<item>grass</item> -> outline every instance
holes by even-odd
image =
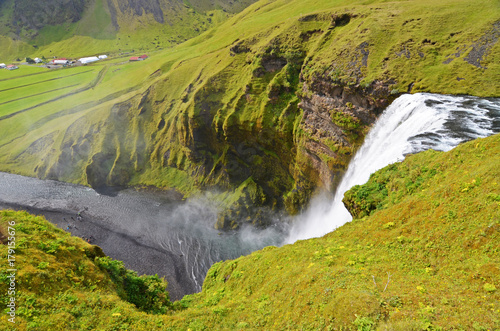
[[[264,193],[269,207],[297,212],[317,186],[330,187],[324,182],[323,169],[335,177],[347,163],[352,151],[358,147],[369,127],[353,115],[351,102],[326,109],[339,133],[337,137],[323,138],[308,131],[300,103],[325,94],[318,86],[343,89],[373,104],[386,103],[412,85],[412,92],[428,92],[485,96],[499,96],[498,43],[493,45],[481,63],[488,69],[478,68],[463,60],[497,19],[499,10],[494,1],[481,0],[472,11],[469,2],[461,0],[431,1],[280,1],[259,1],[200,35],[176,46],[157,47],[158,38],[168,27],[158,25],[147,18],[144,24],[132,20],[129,31],[120,30],[114,39],[89,35],[78,35],[39,47],[36,56],[73,56],[109,53],[111,59],[86,67],[93,68],[94,78],[75,75],[75,87],[55,91],[50,85],[42,87],[45,94],[34,96],[29,87],[24,88],[26,99],[5,104],[2,113],[14,113],[15,109],[34,108],[0,122],[0,170],[84,184],[131,185],[145,184],[178,189],[188,196],[201,188],[214,187],[235,192],[250,176]],[[142,63],[129,63],[121,52],[135,49],[134,55],[148,53],[151,57]],[[22,75],[23,68],[17,73],[0,72],[0,85],[15,87],[25,84],[22,79],[5,81],[9,74]],[[313,144],[329,149],[331,153],[315,151],[318,162],[307,152]],[[0,97],[7,101],[22,97],[20,87]],[[203,17],[185,7],[193,25],[210,16]],[[104,12],[93,24],[105,28],[107,19]],[[377,84],[386,86],[386,92],[374,91]],[[301,187],[300,199],[293,199],[297,187]],[[93,89],[79,90],[85,86],[96,83]],[[464,50],[458,57],[454,56],[457,47]],[[156,38],[155,45],[146,45],[152,38]],[[89,16],[83,21],[88,23],[95,19]],[[31,77],[38,81],[46,74]],[[57,96],[66,96],[45,104]],[[70,71],[60,71],[61,78]],[[96,6],[105,6],[105,2],[98,2]]]
[[[48,72],[45,68],[34,66],[20,66],[19,69],[13,70],[12,71],[6,70],[0,70],[0,82],[5,85],[4,81],[14,79],[25,76],[30,76],[34,74],[44,74]],[[55,75],[58,76],[58,74]]]
[[[323,237],[302,241],[281,247],[268,247],[237,259],[214,264],[206,276],[201,293],[186,296],[163,315],[145,314],[119,298],[116,288],[121,281],[113,282],[113,265],[95,258],[97,249],[56,229],[43,219],[23,212],[0,211],[1,232],[5,233],[9,221],[16,221],[16,245],[18,322],[20,326],[43,329],[63,327],[68,330],[93,329],[176,330],[251,329],[364,330],[493,330],[499,328],[500,298],[499,288],[500,210],[499,169],[500,135],[464,143],[447,153],[430,151],[408,156],[406,160],[376,172],[365,185],[348,192],[345,199],[356,199],[356,189],[368,192],[364,197],[377,196],[378,205],[367,216],[357,218]],[[2,271],[0,287],[6,288],[6,273]],[[1,251],[6,262],[7,247],[2,244]],[[6,323],[7,315],[3,314],[0,321]],[[6,290],[0,289],[0,295],[5,296]],[[100,264],[109,265],[102,270]]]
[[[0,83],[0,116],[4,116],[18,112],[28,108],[33,107],[48,101],[79,89],[90,83],[96,76],[99,71],[97,67],[90,68],[81,67],[70,70],[65,70],[64,75],[59,72],[53,72],[42,74],[38,74],[34,77],[30,76],[23,76],[17,79],[10,79]]]
[[[0,36],[0,42],[2,46],[0,49],[0,63],[4,63],[9,64],[7,62],[17,60],[18,56],[22,56],[25,54],[30,54],[32,51],[32,47],[25,42],[20,41],[16,40],[12,40],[12,39],[4,36]]]
[[[35,84],[61,78],[70,77],[75,74],[92,70],[87,67],[81,67],[67,68],[60,70],[55,69],[51,70],[42,67],[20,66],[20,69],[12,71],[4,71],[0,72],[2,75],[0,79],[0,90],[3,91],[7,89],[13,89],[21,86],[25,86],[31,84]]]

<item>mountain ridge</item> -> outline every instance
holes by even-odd
[[[0,57],[21,58],[44,52],[44,46],[80,36],[88,36],[95,40],[108,40],[108,47],[115,43],[114,48],[102,49],[102,51],[116,51],[126,49],[141,48],[154,49],[153,43],[158,47],[167,47],[177,44],[197,35],[251,4],[254,0],[228,1],[224,0],[214,1],[194,1],[190,3],[177,0],[161,0],[157,1],[135,0],[122,1],[110,0],[53,0],[35,3],[23,0],[7,0],[0,3],[0,35],[7,39],[1,43],[16,42],[24,44],[24,49],[15,53],[2,50]],[[132,39],[122,42],[121,38],[130,38],[132,35]],[[135,37],[137,30],[144,30]]]

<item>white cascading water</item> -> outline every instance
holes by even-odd
[[[323,196],[314,198],[310,207],[295,220],[286,242],[292,243],[298,240],[319,237],[352,220],[351,216],[342,203],[344,193],[353,186],[365,183],[374,172],[392,163],[403,160],[405,155],[431,149],[442,151],[448,151],[462,142],[491,135],[500,131],[500,99],[481,99],[473,97],[461,97],[420,93],[411,95],[404,95],[395,100],[383,113],[366,137],[364,143],[351,161],[345,174],[336,191],[333,202],[329,201]]]

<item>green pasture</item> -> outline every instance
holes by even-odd
[[[77,67],[75,68],[62,69],[51,71],[46,71],[43,75],[39,74],[27,76],[21,76],[16,79],[11,79],[4,81],[0,81],[0,93],[11,96],[28,95],[32,92],[37,92],[29,90],[41,90],[54,87],[61,87],[65,85],[71,85],[76,83],[80,83],[82,79],[81,76],[85,77],[88,76],[95,75],[97,67],[88,68],[86,67]],[[7,98],[4,95],[3,98]]]
[[[31,108],[57,97],[61,97],[82,89],[91,84],[99,84],[93,87],[88,93],[84,93],[83,98],[76,95],[68,96],[68,100],[64,102],[75,106],[79,105],[79,101],[86,102],[98,100],[107,95],[129,89],[148,81],[148,76],[154,73],[159,68],[159,60],[150,58],[145,61],[135,62],[128,62],[128,57],[124,57],[113,63],[115,59],[104,61],[85,66],[52,70],[21,65],[19,70],[1,72],[0,81],[0,116],[4,116],[27,108]],[[49,106],[57,111],[59,102]]]
[[[18,70],[7,71],[9,70],[0,71],[0,91],[24,85],[32,84],[36,84],[40,82],[76,74],[90,70],[86,67],[72,67],[61,69],[49,69],[42,67],[37,67],[21,65]]]
[[[36,66],[25,66],[21,65],[21,66],[18,65],[19,69],[13,70],[0,69],[0,83],[2,83],[7,80],[18,79],[19,77],[28,76],[35,74],[44,74],[50,72],[47,68],[40,67]],[[11,63],[6,63],[7,66]],[[6,85],[1,85],[4,86]]]
[[[89,68],[80,67],[76,68],[55,70],[54,72],[47,71],[42,74],[38,74],[31,76],[20,76],[19,78],[0,81],[0,117],[21,111],[25,109],[33,107],[58,97],[61,97],[78,89],[83,87],[94,79],[99,67]]]
[[[102,65],[96,64],[87,66],[54,71],[36,76],[38,83],[33,86],[43,85],[47,93],[30,97],[33,93],[29,94],[23,99],[0,105],[0,111],[5,115],[29,108],[30,109],[0,121],[0,129],[4,133],[0,137],[0,157],[10,172],[19,173],[27,172],[33,174],[33,168],[30,163],[14,164],[8,161],[23,155],[33,162],[39,162],[38,156],[26,152],[43,137],[49,137],[57,142],[64,137],[69,125],[82,120],[89,123],[98,123],[106,120],[113,105],[131,99],[136,95],[144,92],[148,85],[143,82],[153,83],[159,78],[149,76],[158,70],[159,62],[153,58],[144,61]],[[20,95],[14,96],[14,91],[21,93],[27,92],[32,86],[28,86],[7,91],[12,99]],[[50,81],[50,86],[40,82],[46,78],[59,78]],[[83,182],[79,174],[75,174],[74,182]],[[63,85],[61,90],[51,92],[51,88]],[[27,77],[21,77],[16,80],[24,84]],[[77,85],[70,88],[64,88],[64,84]],[[12,81],[10,81],[8,86],[13,87]]]

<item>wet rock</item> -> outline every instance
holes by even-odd
[[[330,77],[317,75],[308,81],[304,81],[301,93],[302,97],[298,106],[304,111],[301,123],[301,128],[309,133],[309,137],[305,139],[302,148],[302,154],[307,158],[308,162],[302,164],[302,168],[312,180],[312,186],[316,185],[333,191],[350,159],[353,150],[357,148],[362,140],[365,128],[371,125],[382,111],[394,97],[390,95],[389,84],[380,81],[372,82],[369,86],[351,85],[347,86],[337,82],[333,82]]]
[[[108,153],[98,153],[92,156],[92,162],[86,167],[86,171],[87,181],[91,186],[97,188],[109,185],[108,177],[110,173],[114,163],[116,156],[116,154],[110,152]]]

